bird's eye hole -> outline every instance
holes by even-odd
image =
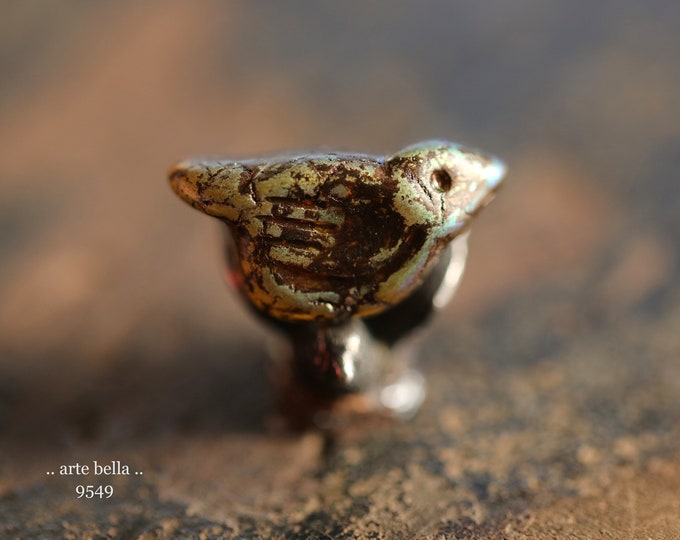
[[[447,192],[451,189],[453,184],[453,180],[450,174],[445,170],[441,169],[437,169],[432,172],[431,179],[432,184],[436,190],[443,193]]]

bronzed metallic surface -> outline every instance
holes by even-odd
[[[401,335],[424,320],[434,303],[441,304],[447,289],[455,286],[462,270],[461,249],[455,259],[459,269],[445,277],[451,256],[447,255],[434,273],[443,250],[468,227],[479,211],[489,202],[503,179],[504,168],[500,160],[449,142],[433,141],[410,147],[385,159],[356,154],[324,154],[242,161],[189,159],[178,164],[168,173],[173,190],[185,201],[207,214],[219,218],[229,226],[232,240],[228,249],[231,284],[244,295],[256,311],[285,330],[293,343],[295,362],[312,370],[325,386],[347,390],[367,387],[360,365],[372,372],[382,355],[371,342],[395,343]],[[365,325],[350,320],[367,317],[409,318],[409,327],[384,340],[379,329],[391,326],[383,320]],[[394,312],[394,306],[407,302],[428,306],[427,310]]]
[[[277,318],[292,321],[341,318],[376,314],[403,299],[419,285],[442,249],[469,224],[472,218],[487,202],[501,181],[503,167],[497,160],[450,143],[431,142],[411,147],[385,160],[361,155],[332,154],[235,162],[224,160],[191,160],[180,163],[170,173],[171,184],[177,194],[196,208],[225,221],[230,227],[235,243],[237,284],[256,307]]]

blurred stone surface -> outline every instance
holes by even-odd
[[[678,3],[670,2],[503,2],[494,0],[477,6],[447,3],[341,3],[181,2],[148,3],[24,2],[0,6],[0,538],[678,538],[680,529],[680,127],[673,112],[680,98]],[[329,433],[286,434],[272,427],[272,397],[268,385],[264,332],[221,283],[220,237],[213,224],[181,205],[165,184],[165,169],[181,157],[199,154],[249,155],[292,148],[327,147],[382,153],[434,136],[491,149],[509,162],[508,184],[474,229],[467,275],[455,300],[434,324],[420,356],[430,391],[420,415],[404,425],[377,418],[357,418]],[[47,476],[62,464],[120,461],[145,474],[111,478]],[[75,485],[111,482],[116,494],[105,501],[75,499]]]

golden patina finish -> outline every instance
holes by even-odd
[[[169,173],[171,185],[179,196],[196,208],[227,223],[234,240],[231,259],[233,282],[259,311],[282,321],[342,320],[378,314],[403,300],[421,284],[444,247],[467,228],[473,218],[490,200],[502,179],[504,167],[497,159],[449,142],[432,141],[413,146],[385,159],[357,154],[324,154],[242,161],[192,159],[177,164]]]

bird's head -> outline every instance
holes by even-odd
[[[490,202],[501,183],[505,172],[505,167],[499,159],[475,150],[457,144],[444,141],[430,141],[409,147],[388,159],[386,163],[391,176],[405,186],[404,192],[417,190],[419,202],[414,203],[414,197],[404,197],[403,213],[410,214],[414,220],[427,221],[432,233],[445,242],[451,240],[466,229],[475,216]]]

